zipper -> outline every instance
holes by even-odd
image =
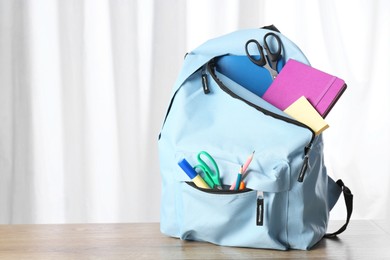
[[[166,111],[165,116],[162,126],[162,128],[161,128],[162,130],[164,126],[168,116],[172,107],[173,103],[173,102],[178,91],[176,91],[173,95],[170,101],[169,105],[167,109],[167,113]],[[161,138],[161,130],[160,132],[158,136],[158,140],[162,139]]]
[[[304,177],[308,167],[309,158],[309,154],[311,150],[313,143],[315,139],[315,133],[311,128],[304,124],[296,120],[277,114],[254,104],[246,100],[235,93],[225,86],[219,79],[214,72],[215,68],[215,62],[213,58],[205,65],[206,69],[202,67],[202,84],[203,82],[203,74],[207,68],[208,73],[209,72],[213,79],[222,90],[234,98],[238,99],[242,101],[248,105],[263,113],[267,115],[275,118],[307,129],[311,132],[312,136],[310,142],[305,146],[304,151],[303,165],[302,166],[300,172],[298,176],[298,182],[303,182]]]
[[[191,182],[185,182],[189,185],[194,188],[202,191],[207,193],[214,194],[225,194],[229,195],[234,194],[239,194],[251,191],[253,191],[252,189],[246,188],[242,190],[229,190],[230,186],[231,185],[223,185],[222,190],[216,189],[207,189],[196,186],[195,183]]]

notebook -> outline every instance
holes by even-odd
[[[335,76],[329,74],[292,59],[289,59],[279,74],[263,95],[263,99],[280,109],[284,110],[302,96],[305,96],[312,105],[323,118],[327,116],[329,112],[345,90],[347,86],[343,80]]]
[[[314,131],[316,135],[318,135],[330,126],[326,122],[310,103],[304,96],[302,96],[283,111],[298,121],[310,127]]]
[[[273,80],[268,70],[253,63],[247,56],[233,55],[226,55],[222,56],[216,60],[216,70],[250,91],[255,94],[261,97],[265,92],[271,84]],[[284,59],[279,59],[277,66],[277,70],[280,71],[284,65]],[[254,56],[255,59],[259,59],[259,56]]]

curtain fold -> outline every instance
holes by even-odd
[[[34,163],[34,157],[32,156],[33,130],[33,125],[31,117],[31,105],[33,95],[30,82],[31,78],[31,70],[28,64],[30,61],[30,50],[26,47],[30,45],[30,38],[28,32],[28,7],[22,1],[2,2],[0,4],[0,77],[0,116],[1,120],[0,135],[0,214],[2,223],[17,222],[30,222],[33,217],[33,204],[34,200],[32,196],[34,178],[32,170]]]
[[[348,89],[326,119],[331,127],[324,134],[328,170],[333,178],[342,178],[355,194],[354,218],[384,218],[390,216],[389,204],[390,169],[388,161],[390,140],[390,105],[389,101],[390,69],[390,2],[383,0],[367,1],[257,0],[213,0],[114,0],[16,1],[0,1],[0,223],[53,223],[158,221],[161,189],[157,140],[171,95],[171,88],[180,70],[185,53],[207,40],[241,28],[254,28],[274,24],[303,50],[313,66],[345,79]],[[332,214],[332,218],[343,219],[345,214],[342,203],[338,203]]]

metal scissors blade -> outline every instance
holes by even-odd
[[[281,59],[282,43],[280,37],[276,34],[272,32],[268,32],[270,33],[265,34],[263,39],[264,43],[264,48],[266,51],[269,64],[275,73],[274,78],[278,75],[277,68],[277,64],[280,59]],[[272,51],[274,50],[270,47],[271,44],[275,44],[273,40],[274,39],[276,40],[276,51]]]

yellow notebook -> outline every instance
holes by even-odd
[[[310,127],[314,131],[316,135],[318,135],[330,126],[326,122],[310,103],[304,96],[302,96],[292,104],[283,111],[298,121]]]

